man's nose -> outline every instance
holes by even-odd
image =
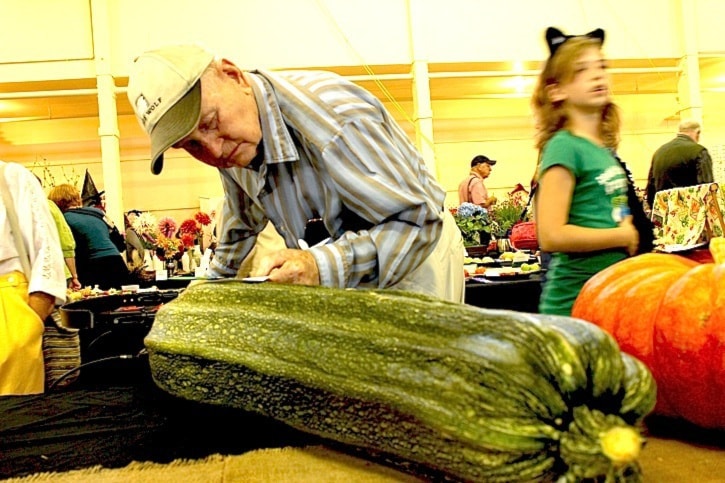
[[[223,140],[220,138],[212,134],[207,133],[201,135],[198,140],[206,156],[214,159],[218,159],[222,157],[223,151]]]

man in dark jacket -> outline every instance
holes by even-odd
[[[672,140],[658,148],[653,156],[646,191],[647,200],[651,207],[658,191],[713,182],[712,161],[707,149],[698,143],[700,137],[701,127],[697,121],[689,120],[680,123],[677,136]]]

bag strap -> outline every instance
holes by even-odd
[[[474,181],[476,178],[476,176],[472,175],[470,175],[469,180],[467,186],[467,199],[466,201],[470,203],[471,201],[470,187],[473,180]]]
[[[0,166],[0,188],[10,224],[10,229],[23,270],[29,282],[32,271],[30,263],[30,259],[26,248],[22,240],[22,233],[19,227],[19,223],[14,203],[10,194],[8,185],[5,176],[5,169],[8,164],[4,163]]]
[[[615,150],[611,149],[610,151],[612,155],[619,164],[626,174],[627,184],[627,201],[632,217],[632,221],[639,234],[639,244],[637,254],[646,253],[651,252],[654,248],[654,227],[652,222],[644,211],[644,208],[636,193],[634,177],[628,166]]]
[[[528,211],[534,198],[535,193],[538,187],[538,182],[532,181],[531,189],[529,195],[527,202],[522,211],[518,221],[522,223],[525,219]]]
[[[519,221],[520,222],[524,221],[532,203],[539,184],[537,177],[542,156],[542,152],[540,149],[537,156],[536,168],[531,183],[531,188],[527,202],[520,216]]]

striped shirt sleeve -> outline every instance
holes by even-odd
[[[269,218],[289,247],[297,247],[297,239],[303,238],[306,221],[320,216],[333,241],[325,246],[310,249],[319,267],[322,285],[338,287],[388,287],[402,280],[431,253],[441,233],[444,192],[428,171],[422,158],[402,130],[373,95],[341,77],[322,72],[292,71],[284,73],[253,73],[252,78],[262,125],[264,160],[259,170],[233,168],[222,171],[227,202],[224,208],[224,230],[214,267],[219,273],[230,274],[254,244],[253,239]]]

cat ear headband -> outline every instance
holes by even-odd
[[[605,34],[603,29],[599,28],[583,35],[566,35],[558,29],[550,26],[546,31],[546,41],[550,51],[550,58],[554,55],[560,46],[564,44],[568,40],[575,37],[586,37],[599,40],[603,45]]]

